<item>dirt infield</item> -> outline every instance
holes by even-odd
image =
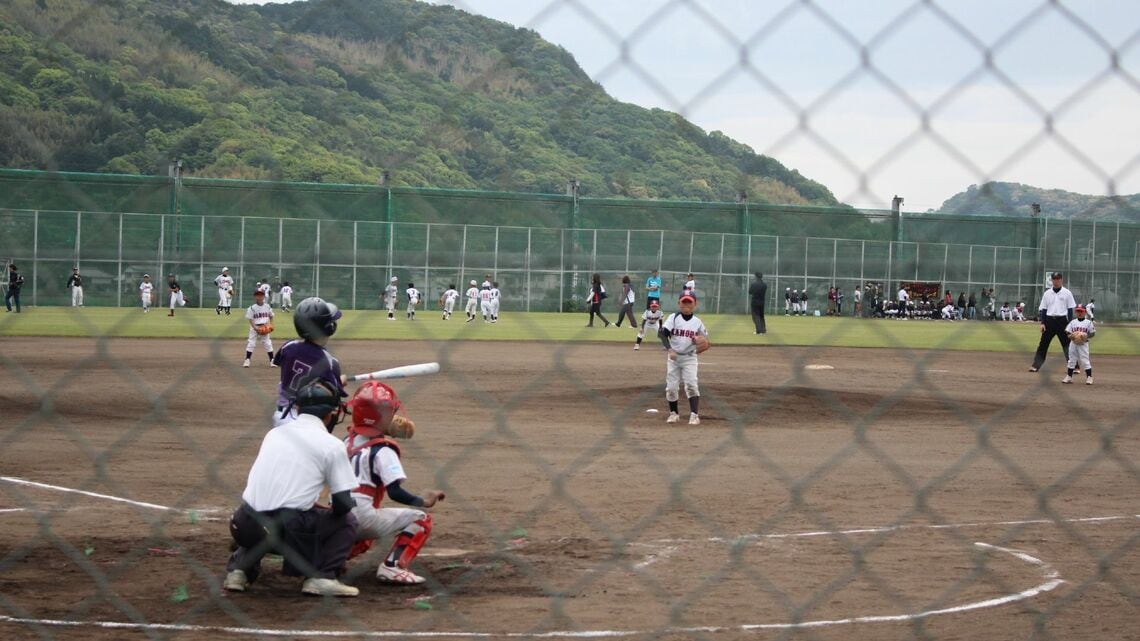
[[[0,620],[3,638],[253,638],[252,628],[301,639],[332,631],[384,637],[389,631],[461,632],[471,639],[535,633],[625,638],[1004,639],[1140,638],[1140,417],[1135,400],[1140,381],[1134,358],[1095,357],[1096,385],[1061,385],[1061,360],[1054,354],[1041,374],[1026,373],[1030,355],[807,348],[716,347],[702,358],[702,426],[665,425],[664,357],[657,347],[575,344],[333,342],[348,373],[439,359],[443,373],[394,384],[419,429],[403,454],[412,491],[441,487],[449,497],[433,510],[437,527],[415,569],[430,578],[423,589],[377,585],[371,575],[383,549],[353,563],[348,581],[362,588],[360,599],[336,601],[303,598],[298,584],[268,564],[262,578],[244,595],[218,593],[230,542],[226,525],[264,432],[278,373],[256,358],[254,368],[240,369],[240,344],[205,341],[4,339],[0,371]]]

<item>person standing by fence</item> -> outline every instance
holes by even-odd
[[[71,291],[71,307],[82,307],[84,294],[82,279],[78,267],[74,267],[66,285]]]
[[[763,274],[756,271],[755,276],[756,280],[751,283],[749,287],[751,314],[755,329],[755,334],[758,335],[766,334],[765,307],[766,300],[767,286],[763,279]]]
[[[650,276],[646,279],[646,309],[648,310],[653,302],[660,302],[661,289],[662,285],[662,281],[657,269],[653,269]]]
[[[1070,340],[1065,328],[1074,316],[1075,300],[1070,291],[1062,285],[1064,275],[1060,272],[1053,272],[1051,276],[1052,286],[1046,289],[1041,300],[1038,317],[1040,323],[1041,337],[1035,354],[1033,364],[1029,367],[1029,372],[1038,372],[1044,363],[1049,346],[1055,335],[1060,342],[1065,356],[1067,360]]]
[[[13,309],[13,303],[14,301],[16,313],[21,313],[20,293],[24,281],[24,277],[18,273],[18,268],[14,263],[10,263],[8,267],[9,271],[8,278],[8,290],[5,296],[6,311],[10,313]]]
[[[595,315],[605,323],[604,327],[608,328],[610,323],[604,316],[601,311],[601,303],[607,296],[599,274],[594,272],[591,281],[591,287],[587,298],[587,302],[589,314],[589,321],[587,327],[594,327],[593,323]]]

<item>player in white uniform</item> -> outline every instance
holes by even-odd
[[[1075,318],[1070,321],[1065,329],[1066,334],[1070,339],[1068,353],[1067,374],[1061,382],[1068,384],[1073,382],[1072,375],[1079,364],[1084,370],[1086,377],[1086,385],[1093,385],[1093,378],[1089,342],[1096,334],[1096,326],[1092,318],[1086,317],[1087,309],[1083,306],[1078,305],[1074,310]],[[1083,334],[1085,340],[1079,342],[1073,339],[1076,334]]]
[[[484,283],[483,287],[479,292],[480,308],[480,312],[485,323],[491,322],[492,300],[492,296],[491,283]]]
[[[408,286],[405,292],[408,300],[407,310],[407,318],[411,320],[415,320],[415,314],[416,308],[420,301],[421,295],[418,289],[415,288],[414,283],[409,282]]]
[[[465,294],[466,298],[466,303],[465,310],[467,317],[466,322],[471,322],[477,318],[477,310],[479,303],[479,289],[477,288],[475,280],[471,280]]]
[[[387,312],[387,319],[391,321],[395,321],[394,311],[396,307],[398,299],[398,280],[395,275],[390,278],[389,284],[385,289],[382,296]]]
[[[454,284],[449,284],[448,289],[441,295],[440,304],[443,309],[443,313],[442,320],[448,320],[451,316],[454,310],[455,305],[459,295],[458,291],[455,288]]]
[[[265,296],[264,300],[265,304],[271,306],[270,302],[272,298],[272,287],[268,278],[260,282],[258,289],[263,292]]]
[[[351,465],[356,472],[358,487],[351,493],[354,503],[352,511],[358,522],[355,545],[349,555],[350,559],[369,550],[377,540],[395,536],[391,549],[377,569],[377,579],[383,582],[405,585],[421,584],[425,580],[411,571],[409,566],[429,537],[432,529],[432,516],[421,509],[432,507],[445,497],[443,491],[429,490],[421,498],[402,487],[407,478],[400,459],[400,445],[392,438],[409,439],[414,435],[414,422],[396,414],[402,407],[394,391],[382,382],[370,381],[362,384],[348,404],[352,414],[352,424],[348,429],[349,435],[345,440]],[[385,496],[408,507],[380,507]]]
[[[1090,299],[1087,305],[1085,305],[1086,312],[1089,320],[1095,320],[1095,299],[1090,298]]]
[[[290,311],[293,305],[292,299],[293,289],[288,281],[284,281],[280,291],[280,303],[282,311]]]
[[[144,274],[143,279],[139,286],[140,295],[142,306],[144,313],[148,313],[153,300],[154,284],[151,282],[149,274]]]
[[[663,344],[668,350],[666,381],[666,397],[670,412],[666,422],[675,423],[679,422],[678,406],[680,385],[683,381],[690,408],[689,425],[700,425],[699,410],[698,354],[708,349],[708,332],[702,321],[695,315],[696,297],[692,294],[682,294],[679,300],[680,311],[670,315],[663,323],[659,336]]]
[[[490,290],[491,294],[491,322],[496,324],[498,319],[500,306],[501,292],[499,289],[499,285],[497,281],[492,281]]]
[[[261,326],[270,326],[275,315],[271,307],[266,301],[266,295],[264,291],[259,289],[254,292],[255,301],[246,311],[245,317],[250,323],[243,367],[250,367],[252,353],[256,343],[260,339],[264,346],[269,360],[269,366],[273,367],[273,347],[269,331],[263,334],[256,329]]]
[[[1008,302],[1004,302],[998,313],[999,320],[1004,321],[1012,321],[1013,319],[1012,311],[1010,307]]]
[[[218,316],[223,311],[225,311],[226,315],[230,315],[231,311],[234,279],[229,275],[228,267],[223,267],[220,274],[213,280],[217,288],[219,301],[215,311]]]
[[[660,305],[655,299],[649,303],[649,309],[643,312],[642,319],[634,348],[635,351],[639,350],[644,337],[647,334],[657,335],[660,330],[660,325],[663,318],[663,314],[660,310]]]

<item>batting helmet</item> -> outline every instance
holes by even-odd
[[[341,313],[337,306],[318,297],[310,297],[301,301],[294,310],[293,317],[295,328],[299,336],[305,339],[314,339],[332,336],[337,330],[337,320],[341,318]]]
[[[307,381],[303,381],[294,399],[298,414],[309,414],[322,419],[331,413],[338,412],[337,420],[333,424],[338,423],[343,409],[338,392],[329,381],[319,378],[312,378]]]
[[[390,386],[378,381],[367,381],[357,389],[348,405],[352,418],[351,432],[370,437],[382,436],[396,414],[402,406],[395,392]]]

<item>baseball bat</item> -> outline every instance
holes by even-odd
[[[417,364],[402,366],[366,373],[354,375],[349,380],[353,381],[374,380],[387,380],[411,377],[437,373],[441,370],[438,362],[430,362]]]

